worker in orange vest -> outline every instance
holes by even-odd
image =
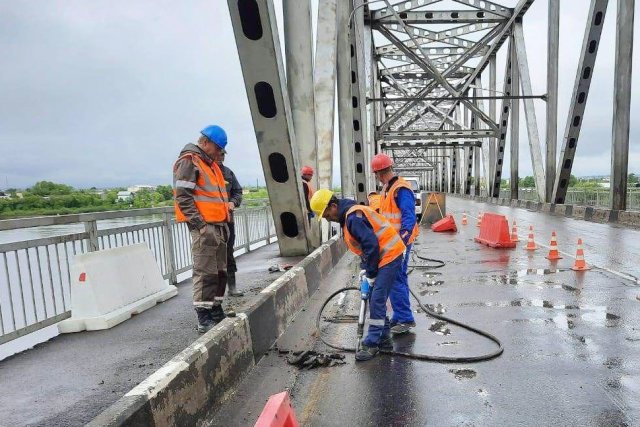
[[[353,200],[336,198],[333,192],[327,189],[319,189],[311,199],[310,206],[319,219],[323,218],[341,224],[346,245],[352,252],[361,257],[361,266],[360,279],[368,281],[371,289],[369,326],[367,335],[363,340],[359,350],[356,354],[356,360],[361,361],[369,360],[376,356],[380,349],[392,349],[389,319],[386,315],[386,303],[394,287],[399,286],[401,269],[405,247],[400,237],[391,224],[382,216],[367,206],[359,205]]]
[[[310,207],[309,203],[315,191],[311,183],[313,177],[314,171],[312,167],[308,166],[303,166],[301,169],[301,174],[306,205],[309,221],[313,216],[313,212]]]
[[[372,191],[367,195],[369,205],[372,209],[379,213],[381,198],[381,197],[377,192],[373,191]]]
[[[400,334],[407,332],[416,325],[410,303],[408,276],[408,265],[410,250],[419,230],[415,213],[415,196],[411,186],[406,180],[394,174],[392,158],[381,152],[372,159],[371,167],[376,177],[383,185],[380,204],[380,212],[392,225],[399,234],[407,248],[400,277],[401,283],[391,291],[390,299],[393,310],[393,316],[391,320],[391,333]]]
[[[228,198],[223,173],[215,161],[227,145],[227,135],[221,127],[213,125],[202,130],[197,144],[187,144],[182,150],[173,168],[174,206],[177,222],[186,222],[192,238],[193,277],[193,303],[198,319],[197,331],[203,334],[225,318],[222,302],[227,280],[227,250],[229,211]]]

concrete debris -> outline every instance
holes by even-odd
[[[320,367],[330,367],[345,364],[345,357],[343,354],[335,353],[321,353],[309,350],[310,351],[297,351],[290,354],[287,358],[287,362],[292,365],[296,366],[299,368],[308,370]]]
[[[284,265],[273,265],[268,268],[268,271],[272,273],[275,272],[283,272],[288,270],[292,268],[294,266],[290,264],[286,264]]]

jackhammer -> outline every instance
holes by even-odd
[[[367,307],[371,289],[369,282],[365,276],[361,274],[360,279],[360,292],[361,296],[360,309],[358,318],[357,335],[356,352],[360,350],[361,341],[364,335],[364,330]]]

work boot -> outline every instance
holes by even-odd
[[[215,324],[219,323],[226,318],[222,305],[217,305],[212,308],[212,320]]]
[[[396,335],[399,334],[403,334],[409,332],[411,328],[416,326],[415,320],[410,322],[396,323],[392,325],[390,329],[392,334]]]
[[[393,344],[392,337],[389,333],[389,335],[383,336],[379,344],[379,348],[380,350],[391,351],[393,350]]]
[[[198,322],[197,329],[199,333],[203,334],[209,331],[215,324],[212,318],[212,314],[210,309],[203,307],[196,307],[195,309],[198,318]]]
[[[360,344],[360,348],[357,352],[355,356],[356,361],[367,361],[373,359],[377,355],[379,351],[379,347],[375,346],[369,346],[363,343]]]
[[[237,290],[236,285],[236,280],[235,273],[229,273],[228,276],[227,281],[229,293],[230,296],[235,297],[239,297],[244,295],[244,293],[240,291]]]

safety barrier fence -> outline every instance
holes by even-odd
[[[611,194],[609,189],[568,189],[564,204],[571,205],[599,207],[608,209],[611,205]],[[640,189],[628,189],[627,196],[627,210],[640,210]],[[518,199],[528,201],[538,201],[538,197],[537,192],[533,189],[525,188],[527,189],[519,189]],[[500,191],[500,198],[510,198],[510,190],[504,189]]]
[[[7,342],[56,323],[71,316],[70,275],[70,266],[75,255],[83,253],[142,243],[146,243],[154,255],[164,277],[172,284],[177,283],[177,275],[191,269],[192,265],[190,233],[185,223],[175,223],[172,207],[166,207],[50,217],[42,217],[0,221],[0,231],[55,225],[83,225],[85,231],[0,244],[0,344]],[[235,250],[251,251],[252,245],[264,242],[268,244],[277,239],[270,206],[236,209],[234,216],[236,233]],[[99,229],[99,222],[123,218],[144,221],[138,224]]]

